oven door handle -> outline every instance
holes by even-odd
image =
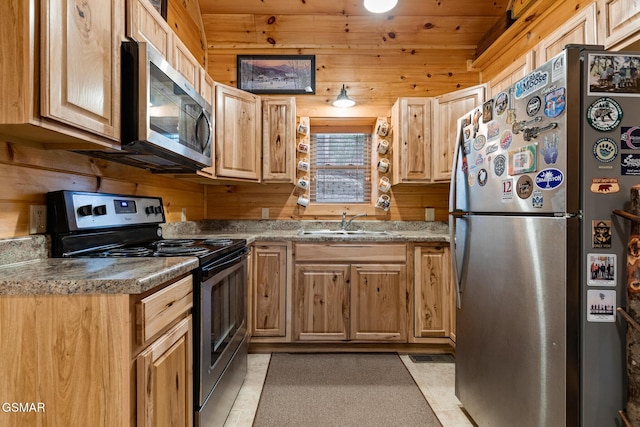
[[[249,252],[249,248],[245,247],[239,252],[237,256],[233,257],[232,259],[226,260],[223,259],[220,263],[213,263],[209,265],[202,267],[202,272],[208,276],[213,272],[221,271],[231,266],[240,262],[247,257]]]

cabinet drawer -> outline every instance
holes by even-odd
[[[172,323],[181,315],[189,310],[193,305],[193,281],[192,276],[188,276],[150,295],[136,303],[136,337],[138,343],[143,343],[147,340]]]
[[[406,245],[402,244],[346,244],[329,243],[325,244],[298,244],[295,248],[295,258],[296,262],[312,261],[325,261],[334,262],[338,260],[341,262],[406,262]]]

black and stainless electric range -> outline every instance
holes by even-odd
[[[52,256],[58,257],[148,257],[193,256],[198,258],[199,266],[194,272],[194,306],[193,310],[194,340],[194,419],[196,427],[223,425],[242,384],[247,370],[247,352],[246,299],[248,250],[245,239],[163,239],[161,225],[166,221],[161,197],[136,196],[72,191],[55,191],[47,194],[48,207],[47,226],[52,238]]]

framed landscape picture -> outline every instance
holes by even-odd
[[[167,0],[149,0],[151,4],[160,14],[165,21],[166,21],[167,17]]]
[[[237,55],[237,88],[257,94],[315,94],[315,56],[311,55]]]

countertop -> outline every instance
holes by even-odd
[[[199,265],[196,257],[100,258],[48,258],[50,241],[49,236],[35,235],[20,238],[0,240],[0,291],[0,295],[97,294],[139,294],[190,272]],[[360,223],[349,229],[385,230],[391,234],[336,236],[300,234],[302,229],[339,229],[339,221],[200,221],[163,224],[163,233],[166,238],[243,238],[250,244],[254,242],[284,241],[320,243],[325,242],[366,242],[370,243],[399,242],[449,242],[447,224],[397,221],[392,222],[370,221]]]
[[[76,258],[72,259],[48,258],[9,264],[0,267],[0,295],[90,294],[139,294],[190,272],[199,265],[196,257],[158,257],[156,258]]]

